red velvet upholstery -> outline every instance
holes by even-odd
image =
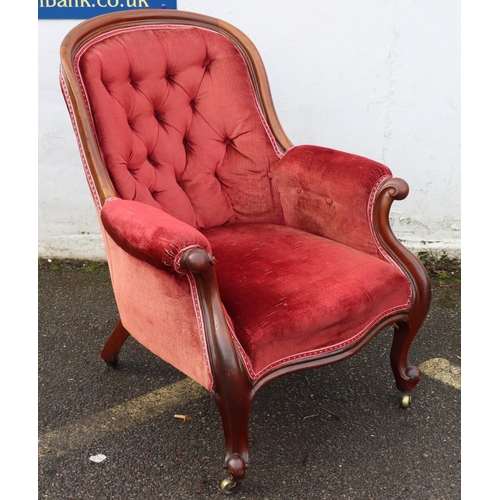
[[[106,231],[118,245],[130,254],[162,270],[166,269],[173,272],[178,270],[178,262],[186,248],[199,247],[211,253],[210,244],[198,230],[164,212],[143,203],[115,198],[107,200],[101,211],[101,218],[102,224]]]
[[[210,242],[217,261],[217,272],[221,297],[233,322],[237,338],[245,354],[248,369],[253,378],[258,378],[275,365],[341,348],[357,340],[382,318],[397,311],[407,310],[411,302],[411,289],[407,278],[398,267],[339,243],[295,229],[267,224],[240,224],[205,230],[204,234]]]
[[[340,348],[358,339],[384,316],[409,307],[412,292],[408,280],[398,268],[381,260],[385,258],[374,238],[370,221],[373,197],[379,184],[392,174],[387,167],[366,158],[314,146],[296,146],[282,155],[269,131],[258,106],[245,61],[232,43],[221,35],[200,28],[171,26],[118,30],[87,45],[77,59],[102,153],[112,180],[121,199],[106,202],[101,213],[103,227],[122,250],[156,267],[176,272],[174,262],[186,247],[198,246],[215,253],[222,300],[230,315],[251,376],[256,379],[276,364]],[[288,229],[283,224],[303,231]]]
[[[225,36],[200,28],[171,26],[119,30],[94,41],[83,49],[76,61],[77,71],[81,75],[105,162],[119,197],[145,203],[164,210],[180,220],[198,228],[211,227],[234,222],[283,222],[282,214],[276,190],[267,174],[280,157],[277,145],[268,131],[255,99],[247,67],[240,53]]]
[[[302,229],[308,232],[330,238],[372,255],[382,257],[383,253],[373,234],[372,215],[375,194],[381,182],[391,176],[391,171],[386,166],[364,157],[317,146],[305,145],[291,148],[274,168],[274,179],[278,188],[286,225]]]

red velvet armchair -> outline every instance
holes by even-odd
[[[396,239],[388,225],[391,202],[407,197],[408,186],[384,165],[359,156],[311,145],[292,146],[275,113],[264,67],[256,48],[244,34],[227,23],[198,14],[165,10],[139,10],[96,17],[76,26],[62,42],[60,82],[78,142],[82,161],[100,222],[120,319],[100,355],[108,364],[115,365],[121,345],[130,334],[145,347],[208,389],[218,407],[224,431],[228,476],[220,486],[228,494],[243,481],[249,462],[248,427],[251,404],[260,388],[279,376],[340,361],[358,352],[383,328],[395,326],[390,361],[404,407],[422,376],[418,368],[407,363],[409,348],[430,307],[430,289],[427,274],[417,258]]]

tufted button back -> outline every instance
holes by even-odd
[[[280,152],[266,125],[256,99],[248,69],[241,53],[229,39],[218,33],[204,28],[188,26],[154,26],[129,28],[112,32],[86,45],[78,56],[76,64],[84,94],[88,102],[96,134],[106,166],[118,195],[125,199],[140,201],[162,209],[177,218],[200,229],[238,222],[282,222],[282,215],[277,192],[269,175],[280,156]]]

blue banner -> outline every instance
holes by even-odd
[[[169,9],[177,9],[177,0],[38,0],[38,19],[88,19],[99,15],[118,11],[144,9],[158,9],[162,8]]]

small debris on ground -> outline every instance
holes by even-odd
[[[174,414],[174,418],[180,419],[185,421],[189,421],[192,419],[189,416],[185,415],[178,414]]]

